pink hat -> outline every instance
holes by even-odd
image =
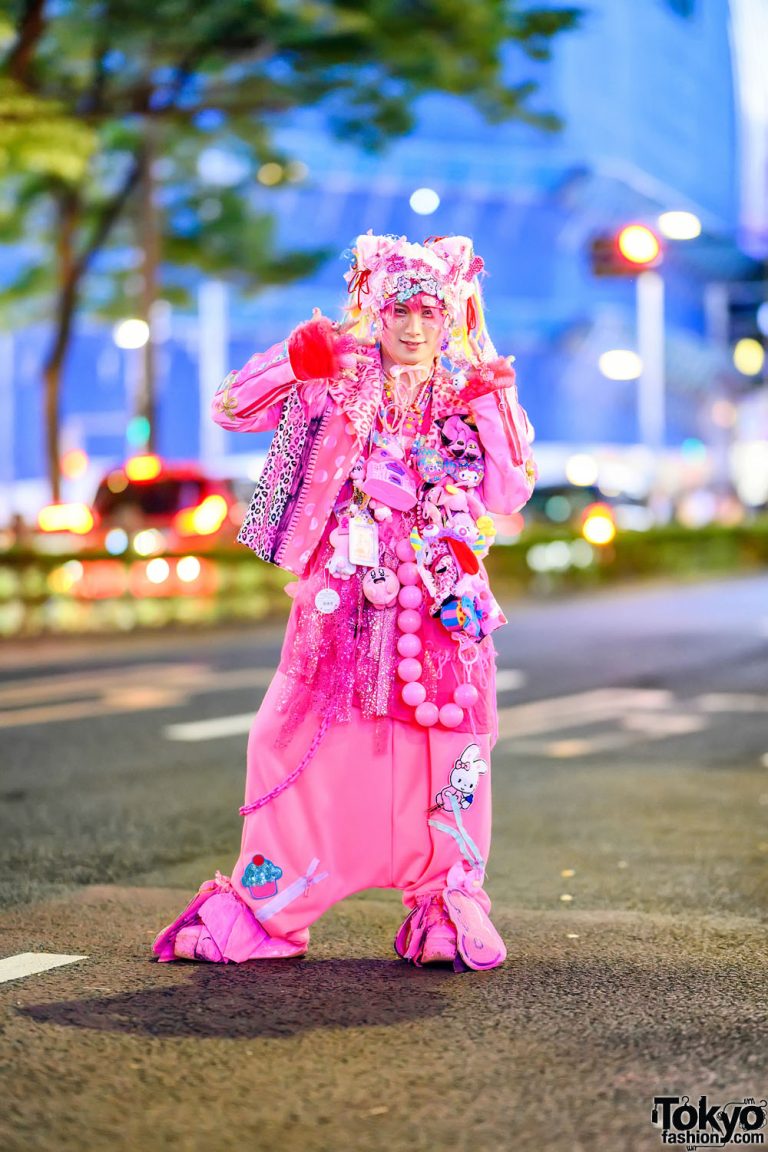
[[[366,325],[372,326],[384,307],[394,300],[403,302],[420,292],[440,300],[445,311],[449,330],[448,357],[456,362],[467,359],[467,338],[471,332],[482,347],[490,342],[484,327],[479,277],[484,268],[484,261],[475,255],[471,239],[463,236],[429,238],[424,244],[412,243],[405,236],[375,235],[370,231],[358,237],[352,252],[352,265],[345,275],[350,299],[347,309],[361,334]]]

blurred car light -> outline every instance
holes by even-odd
[[[177,575],[182,582],[191,583],[199,577],[201,570],[200,560],[193,556],[184,556],[178,562],[176,568]]]
[[[167,561],[161,557],[157,557],[148,562],[146,569],[146,577],[154,584],[160,584],[167,580],[170,574],[170,567]]]
[[[83,503],[61,503],[49,505],[41,509],[38,515],[38,526],[44,532],[67,531],[81,535],[87,534],[93,527],[94,521],[90,509]]]
[[[209,535],[217,532],[221,527],[228,514],[229,507],[225,499],[220,494],[211,494],[195,507],[181,509],[174,518],[174,525],[182,535]]]
[[[611,542],[616,534],[616,528],[611,509],[606,505],[594,504],[586,509],[582,526],[582,534],[585,540],[591,544],[600,545],[605,545]]]
[[[162,464],[160,458],[152,454],[145,454],[130,458],[125,465],[125,473],[130,481],[146,481],[154,479],[159,476],[162,469]]]
[[[155,553],[162,551],[165,546],[165,539],[162,532],[153,528],[149,528],[141,531],[137,532],[133,538],[132,546],[134,551],[141,556],[150,556]]]

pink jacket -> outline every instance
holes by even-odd
[[[383,383],[378,348],[359,347],[364,357],[353,375],[322,381],[296,382],[286,341],[251,357],[244,367],[227,375],[212,401],[212,419],[227,430],[250,432],[277,429],[249,508],[237,538],[264,559],[300,576],[304,571],[325,528],[341,488],[366,444],[381,399]],[[447,372],[439,371],[433,388],[432,419],[437,419],[457,413],[469,413],[475,423],[485,456],[485,472],[480,495],[489,513],[510,514],[519,510],[529,499],[538,475],[530,445],[532,429],[513,387],[464,400]]]

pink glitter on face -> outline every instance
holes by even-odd
[[[396,306],[405,308],[412,312],[417,312],[424,308],[439,310],[441,323],[445,324],[446,320],[442,303],[439,299],[426,293],[416,293],[407,300],[398,301],[395,297],[382,306],[381,313],[382,317],[386,319],[392,316]]]

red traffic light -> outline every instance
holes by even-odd
[[[654,267],[661,263],[662,251],[659,239],[652,230],[643,225],[631,224],[612,234],[601,234],[592,238],[590,245],[591,270],[595,276],[635,276],[645,269]]]

